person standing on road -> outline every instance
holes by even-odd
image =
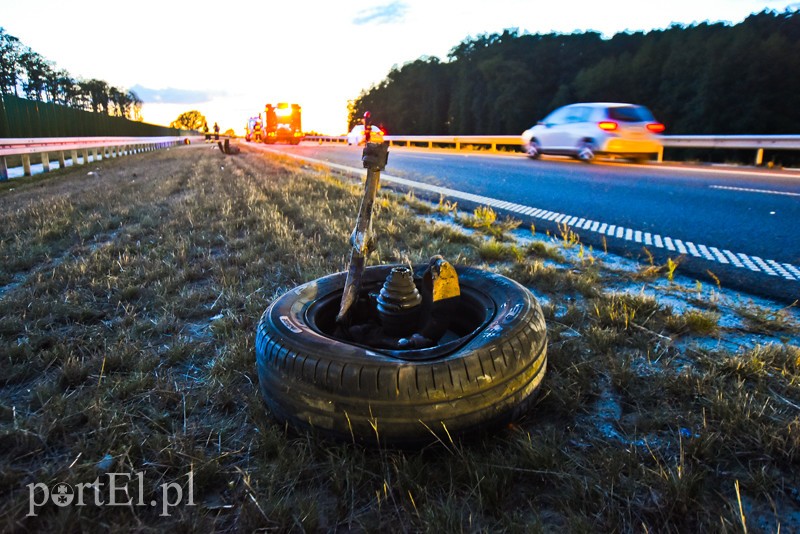
[[[203,127],[203,131],[205,135],[205,139],[206,141],[210,141],[210,137],[209,128],[207,122],[205,122]]]
[[[218,123],[215,122],[214,126],[214,130],[215,140],[219,140],[219,133],[220,127],[219,129]]]

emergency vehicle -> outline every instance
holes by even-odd
[[[282,142],[294,144],[298,144],[303,138],[301,123],[301,106],[297,104],[283,103],[276,104],[266,104],[266,114],[265,143],[272,144],[278,142]]]

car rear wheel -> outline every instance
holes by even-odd
[[[577,158],[582,161],[588,163],[595,159],[595,150],[593,145],[589,142],[582,142],[578,149]]]

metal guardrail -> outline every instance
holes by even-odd
[[[24,176],[31,176],[31,154],[40,154],[44,172],[50,171],[50,153],[56,153],[60,169],[66,166],[65,152],[71,152],[72,164],[79,164],[78,150],[82,156],[82,165],[89,162],[89,150],[93,155],[93,160],[142,152],[176,145],[192,140],[204,140],[203,136],[183,137],[96,137],[74,138],[0,138],[0,181],[8,179],[6,156],[21,155]],[[668,148],[747,149],[756,151],[755,165],[762,165],[764,150],[800,150],[800,135],[732,135],[724,136],[702,135],[661,136],[663,147]],[[519,148],[522,144],[521,137],[516,135],[478,136],[418,136],[389,135],[383,138],[392,145],[412,146],[428,148],[451,147],[460,150],[476,147],[488,147],[491,152],[496,152],[499,146]],[[347,143],[347,136],[305,136],[305,141]],[[663,150],[658,156],[658,162],[663,160]]]
[[[723,149],[751,149],[756,151],[755,165],[763,164],[764,150],[800,150],[800,135],[688,135],[686,136],[661,136],[663,148],[700,148]],[[513,135],[485,136],[412,136],[390,135],[383,138],[392,145],[421,147],[425,148],[452,147],[458,150],[471,146],[484,146],[494,153],[498,146],[518,147],[522,145],[521,137]],[[342,143],[347,142],[347,136],[306,136],[305,140],[312,141]],[[663,161],[663,151],[659,154],[658,161]]]
[[[467,146],[490,146],[492,151],[496,151],[498,146],[522,146],[520,136],[509,135],[501,136],[444,136],[438,135],[428,136],[414,135],[410,136],[394,135],[384,136],[384,140],[390,142],[390,146],[398,145],[424,147],[430,148],[446,146],[454,146],[458,151]],[[347,136],[312,136],[306,135],[303,140],[339,143],[347,143]]]
[[[664,146],[670,148],[699,148],[722,149],[741,149],[756,150],[755,165],[763,165],[764,149],[777,150],[800,150],[800,135],[763,135],[759,136],[743,135],[715,136],[711,135],[693,135],[689,136],[662,136]]]
[[[92,161],[113,157],[138,153],[169,147],[184,143],[188,140],[202,140],[204,136],[195,136],[183,137],[174,136],[170,137],[90,137],[78,138],[74,137],[54,138],[0,138],[0,181],[8,180],[7,156],[21,155],[24,176],[31,176],[31,154],[41,154],[41,161],[45,172],[50,171],[50,153],[56,153],[60,169],[66,166],[66,152],[70,152],[73,165],[89,163],[89,151],[93,154]],[[77,155],[80,150],[81,158]]]

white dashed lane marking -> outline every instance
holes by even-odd
[[[796,193],[783,191],[761,189],[749,188],[744,188],[728,186],[712,185],[711,184],[710,188],[715,189],[736,191],[741,192],[745,192],[767,194],[785,196],[800,197],[800,193]]]
[[[566,220],[568,226],[574,226],[591,232],[636,242],[650,244],[651,234],[630,228],[594,221],[581,219],[577,217],[465,192],[410,180],[382,173],[381,180],[419,190],[431,192],[455,199],[463,200],[527,215],[533,218],[562,223]],[[800,268],[794,265],[725,250],[703,244],[697,244],[666,236],[656,235],[652,237],[653,247],[683,254],[688,254],[712,262],[729,265],[782,278],[789,281],[800,281]],[[359,176],[364,173],[363,169],[341,165],[317,159],[291,155],[295,158],[321,164]],[[709,186],[716,189],[726,189],[758,193],[794,196],[800,196],[800,194],[787,192],[719,186]]]
[[[495,208],[514,212],[596,233],[647,245],[704,259],[708,261],[743,268],[773,276],[779,276],[790,281],[800,281],[800,268],[787,263],[781,264],[774,260],[732,252],[703,244],[695,243],[651,233],[569,215],[462,192],[455,190],[426,184],[392,176],[382,175],[382,180],[418,189],[439,193],[452,198],[468,200]],[[762,190],[752,190],[757,192],[800,196],[793,193],[785,193]],[[734,189],[721,186],[711,186],[719,188]]]

